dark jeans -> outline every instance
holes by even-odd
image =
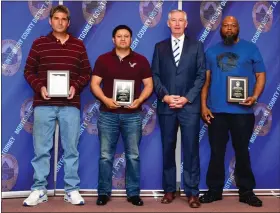
[[[112,173],[114,157],[118,140],[120,133],[121,133],[124,144],[126,161],[126,191],[128,197],[139,195],[140,191],[140,169],[139,146],[141,140],[142,134],[142,121],[140,113],[126,114],[121,114],[106,112],[101,112],[98,121],[98,133],[101,147],[100,152],[99,166],[98,189],[98,195],[106,195],[110,196],[112,187]]]
[[[211,156],[207,174],[207,178],[206,182],[209,189],[218,193],[222,193],[224,185],[225,179],[225,172],[224,161],[227,143],[229,139],[229,131],[232,139],[232,144],[235,152],[235,156],[236,160],[234,176],[235,176],[236,185],[239,189],[239,193],[242,193],[246,191],[251,191],[255,186],[255,181],[254,176],[252,172],[248,147],[250,138],[253,132],[255,119],[254,114],[240,114],[218,113],[214,113],[214,119],[211,119],[211,123],[208,127],[209,135],[209,141],[211,149]]]

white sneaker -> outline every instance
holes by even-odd
[[[65,194],[64,199],[67,202],[69,202],[74,205],[84,205],[85,203],[84,199],[83,199],[78,190],[76,190]]]
[[[26,206],[34,206],[38,204],[43,202],[47,202],[48,200],[48,198],[46,192],[43,190],[35,190],[33,191],[32,191],[28,198],[27,198],[23,201],[23,205]]]

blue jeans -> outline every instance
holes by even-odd
[[[98,189],[98,195],[106,195],[110,196],[112,187],[112,173],[114,157],[116,151],[116,147],[120,133],[121,133],[124,144],[126,163],[126,192],[128,197],[137,196],[140,192],[140,168],[139,145],[141,140],[142,134],[142,121],[140,113],[125,114],[121,114],[106,112],[101,112],[98,121],[98,133],[101,147],[100,152],[99,166]]]
[[[34,115],[33,138],[35,156],[32,160],[32,164],[34,169],[34,183],[30,190],[46,190],[47,181],[46,179],[49,174],[50,170],[50,157],[51,159],[50,150],[52,149],[54,140],[53,139],[55,128],[56,120],[58,120],[60,129],[61,142],[64,153],[64,170],[65,174],[64,178],[65,186],[65,191],[68,192],[78,190],[78,186],[77,185],[81,182],[78,175],[79,155],[77,147],[79,141],[80,121],[80,110],[75,107],[71,107],[41,106],[37,106],[34,110]]]

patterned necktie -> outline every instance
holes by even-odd
[[[180,58],[180,50],[179,41],[180,41],[179,39],[175,39],[174,42],[175,44],[173,48],[173,54],[176,66],[178,66]]]

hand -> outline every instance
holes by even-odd
[[[168,104],[170,108],[175,108],[175,104],[180,97],[181,96],[175,95],[165,95],[163,99],[164,102]]]
[[[126,106],[125,108],[134,109],[136,109],[140,106],[141,102],[139,99],[135,99],[131,105],[130,106]]]
[[[175,108],[183,108],[184,105],[189,102],[187,98],[182,96],[182,98],[181,96],[178,100],[177,98],[177,102],[175,104]]]
[[[67,99],[72,99],[74,96],[76,91],[75,87],[71,86],[69,92],[69,97],[68,95]]]
[[[105,97],[103,101],[103,102],[106,106],[108,109],[116,109],[120,107],[119,103],[115,101],[111,98],[109,98]]]
[[[214,117],[212,113],[209,108],[205,107],[202,107],[201,114],[202,118],[206,123],[211,124],[211,118],[213,119]]]
[[[48,93],[46,87],[44,86],[42,87],[41,88],[41,95],[44,100],[50,100],[50,97],[48,97]]]
[[[256,99],[253,95],[252,97],[248,97],[247,99],[242,102],[239,102],[239,104],[249,106],[253,105],[256,101]]]

